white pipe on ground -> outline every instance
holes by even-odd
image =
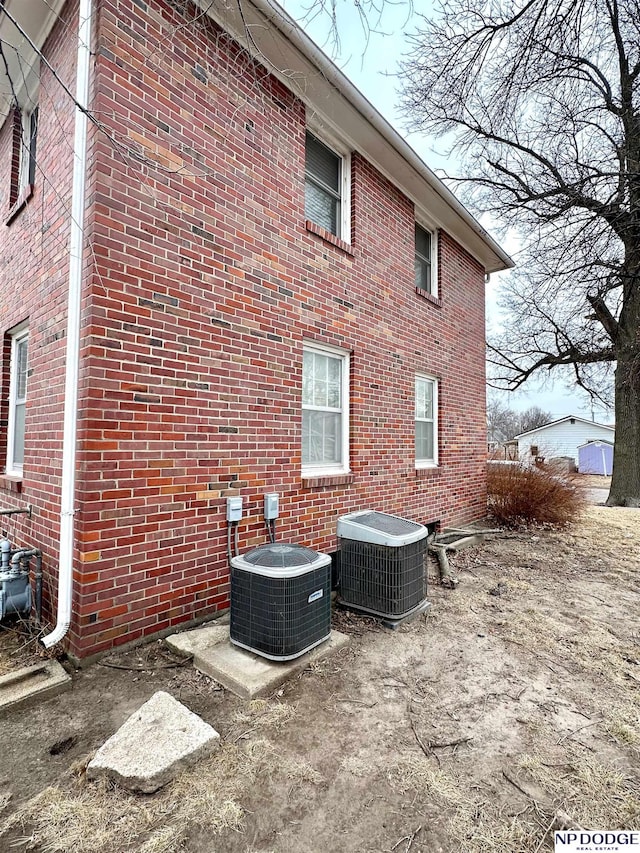
[[[81,298],[84,236],[87,114],[90,62],[92,0],[80,0],[78,35],[75,122],[74,142],[68,302],[62,467],[57,617],[56,627],[40,641],[49,648],[62,640],[70,626],[73,582],[73,570],[77,418]]]

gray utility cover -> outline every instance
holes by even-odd
[[[158,691],[128,719],[112,737],[99,749],[87,768],[87,779],[106,777],[130,790],[152,793],[170,781],[181,771],[209,754],[218,747],[220,736],[214,729],[166,692]]]

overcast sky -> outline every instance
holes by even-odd
[[[314,0],[278,0],[301,25],[312,39],[322,48],[390,123],[402,134],[421,157],[435,171],[444,168],[454,174],[456,170],[444,156],[444,148],[433,140],[420,134],[405,133],[402,115],[398,107],[398,61],[406,49],[404,32],[411,32],[413,25],[408,15],[409,3],[384,3],[380,20],[369,19],[371,27],[368,31],[361,22],[354,0],[337,0],[337,27],[339,44],[332,37],[329,17],[322,12],[314,15],[308,12],[309,6],[314,5]],[[543,385],[529,382],[524,393],[505,395],[504,399],[510,407],[521,410],[536,404],[556,418],[571,414],[592,417],[590,405],[586,397],[563,386],[559,383]],[[496,296],[500,286],[500,274],[493,274],[487,288],[487,316],[489,324],[500,322]],[[613,414],[595,410],[595,420],[607,423],[613,421]],[[507,242],[503,247],[518,261],[518,244]],[[425,13],[427,5],[426,0],[414,0],[414,7]],[[483,226],[491,231],[491,222],[482,221]]]

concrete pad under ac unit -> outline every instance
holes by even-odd
[[[291,661],[274,662],[229,643],[229,627],[210,626],[166,638],[166,642],[174,651],[193,654],[193,666],[242,698],[251,699],[267,695],[315,661],[319,660],[345,646],[349,640],[347,636],[337,631],[331,631],[329,639],[310,651]],[[197,636],[186,639],[184,634]]]

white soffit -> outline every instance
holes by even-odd
[[[2,56],[0,56],[0,127],[7,116],[15,97],[21,97],[26,89],[30,89],[33,78],[31,73],[37,59],[37,50],[42,47],[56,20],[65,0],[5,0],[4,4],[0,3],[0,41],[2,45]],[[10,18],[15,19],[15,25]]]

